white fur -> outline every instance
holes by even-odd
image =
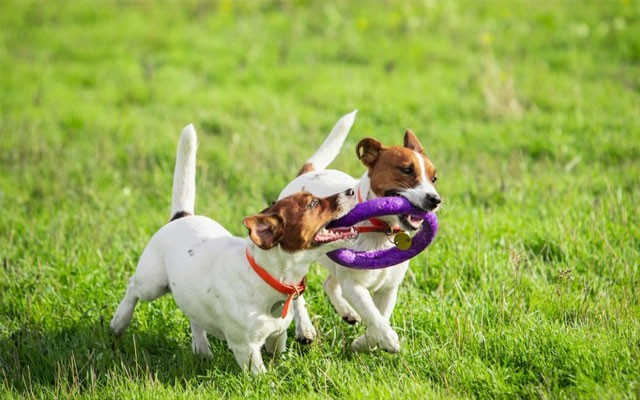
[[[351,345],[354,350],[364,352],[371,351],[377,347],[390,352],[399,352],[400,343],[397,333],[391,328],[389,320],[395,306],[399,286],[403,279],[409,265],[408,261],[386,268],[374,270],[360,270],[343,267],[324,256],[318,260],[330,273],[324,284],[324,289],[337,312],[348,322],[353,323],[362,320],[366,325],[366,333],[354,340]],[[280,194],[280,198],[300,190],[305,190],[320,196],[352,188],[359,190],[365,200],[369,200],[376,197],[370,189],[370,180],[366,171],[359,181],[341,171],[333,170],[314,170],[298,177],[288,184]],[[437,196],[435,189],[426,176],[424,160],[416,153],[420,168],[421,179],[418,186],[401,191],[401,195],[419,205],[421,200],[428,192]],[[304,305],[294,304],[296,324],[296,337],[299,341],[310,342],[315,338],[316,332]],[[359,251],[368,251],[393,247],[384,233],[370,233],[361,235],[349,248]],[[393,217],[382,217],[386,221],[392,223],[398,221]],[[301,296],[295,303],[304,301]],[[328,150],[320,148],[316,153]]]
[[[313,164],[314,168],[318,170],[324,169],[334,160],[342,146],[354,122],[357,110],[354,111],[341,117],[334,126],[332,130],[317,152],[307,160],[307,163]]]
[[[204,216],[187,216],[168,223],[153,236],[141,255],[136,271],[130,280],[124,297],[109,325],[115,334],[121,334],[130,324],[137,300],[151,301],[171,291],[178,306],[188,317],[191,323],[193,352],[208,358],[212,357],[206,333],[226,341],[242,369],[249,369],[255,374],[265,372],[261,351],[263,344],[270,353],[279,353],[285,350],[287,335],[286,330],[292,319],[291,312],[284,318],[272,316],[271,306],[287,297],[268,285],[255,273],[245,257],[245,249],[249,249],[257,263],[277,279],[288,284],[298,284],[308,270],[308,266],[322,254],[340,246],[340,242],[326,244],[314,249],[289,253],[276,246],[269,250],[260,249],[248,238],[234,237],[218,223]],[[187,126],[181,136],[176,164],[172,213],[193,209],[193,196],[195,192],[195,165],[196,135],[192,126]],[[355,199],[352,195],[349,204],[346,198],[338,200],[346,213]]]
[[[399,337],[388,323],[395,304],[398,287],[405,275],[409,262],[404,262],[395,266],[381,269],[364,271],[343,267],[324,256],[318,260],[330,273],[324,284],[324,289],[337,312],[346,320],[352,323],[363,320],[367,327],[365,335],[351,343],[355,351],[372,351],[376,346],[391,352],[398,352],[400,347]],[[333,193],[351,188],[359,188],[364,197],[371,198],[367,174],[359,181],[340,171],[334,170],[325,170],[321,171],[312,171],[297,178],[288,185],[279,196],[282,198],[303,189],[321,197],[326,193]],[[310,341],[317,335],[305,307],[294,303],[294,310],[296,314],[296,338],[301,341]],[[349,248],[359,251],[366,251],[391,247],[392,246],[385,234],[362,234],[357,240],[350,244]]]
[[[432,183],[427,177],[425,165],[423,157],[418,153],[414,151],[415,158],[416,158],[420,167],[420,175],[421,177],[419,185],[413,188],[406,189],[402,191],[402,196],[406,198],[414,204],[420,204],[426,193],[434,196],[439,197],[434,185]]]
[[[196,189],[195,185],[197,136],[193,125],[189,124],[182,131],[178,147],[174,175],[174,181],[172,198],[171,217],[181,211],[194,215]]]

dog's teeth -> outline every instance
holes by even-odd
[[[341,228],[329,229],[323,228],[317,235],[315,240],[319,243],[323,243],[330,242],[338,240],[342,240],[351,239],[358,236],[357,229],[354,227],[350,227],[348,228]]]

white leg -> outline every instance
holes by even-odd
[[[110,324],[110,328],[114,334],[119,335],[127,328],[131,321],[136,304],[138,300],[147,301],[152,301],[160,297],[168,292],[168,282],[162,261],[158,253],[154,251],[148,246],[143,252],[135,272],[129,281],[125,296],[118,307]]]
[[[275,333],[269,337],[267,339],[265,343],[265,348],[269,353],[277,355],[283,353],[286,349],[287,333],[288,332],[284,331],[280,333]]]
[[[209,359],[213,357],[213,355],[210,349],[209,342],[206,335],[206,331],[194,322],[191,320],[192,344],[193,353],[202,357]]]
[[[135,307],[138,301],[138,298],[135,292],[134,284],[132,279],[128,286],[124,297],[118,307],[110,323],[110,330],[116,335],[121,335],[131,322]]]
[[[263,362],[260,349],[261,346],[256,344],[246,344],[248,343],[240,344],[228,342],[229,347],[233,352],[237,362],[244,371],[250,370],[255,375],[266,372],[266,368]]]
[[[297,299],[293,301],[293,313],[296,331],[296,340],[301,343],[306,344],[311,344],[316,337],[317,333],[306,308],[306,303],[304,298],[301,294]]]
[[[384,317],[388,322],[392,314],[397,300],[398,287],[393,287],[380,290],[372,294],[373,301],[383,317]]]
[[[400,343],[397,333],[391,328],[387,319],[381,314],[366,287],[351,279],[346,279],[341,282],[343,293],[346,299],[361,316],[367,327],[365,335],[356,339],[352,344],[352,348],[357,351],[367,352],[379,347],[384,350],[394,353],[400,351]]]
[[[337,313],[341,316],[343,320],[350,324],[355,324],[361,320],[360,316],[345,299],[343,296],[341,287],[336,276],[330,274],[324,282],[323,287],[329,299]]]

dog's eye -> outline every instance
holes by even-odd
[[[434,184],[436,183],[438,179],[437,176],[434,175],[431,180],[433,184],[434,182]]]
[[[402,173],[406,175],[414,175],[414,167],[412,166],[408,166],[410,167],[401,167],[399,168]]]
[[[319,203],[319,200],[317,199],[312,199],[312,200],[308,205],[308,209],[312,209],[316,207]]]

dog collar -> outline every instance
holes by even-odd
[[[397,226],[393,227],[381,220],[377,218],[372,217],[367,220],[374,226],[366,226],[354,227],[359,232],[365,233],[370,232],[382,232],[388,234],[386,235],[397,234],[403,230]],[[364,203],[361,193],[359,185],[358,187],[357,194],[359,203]]]
[[[287,316],[291,300],[294,300],[300,296],[306,289],[306,276],[296,285],[285,284],[279,281],[271,275],[264,269],[256,263],[255,259],[251,255],[248,248],[246,248],[245,253],[247,260],[255,272],[271,287],[279,292],[288,296],[284,302],[281,318],[285,318]]]

